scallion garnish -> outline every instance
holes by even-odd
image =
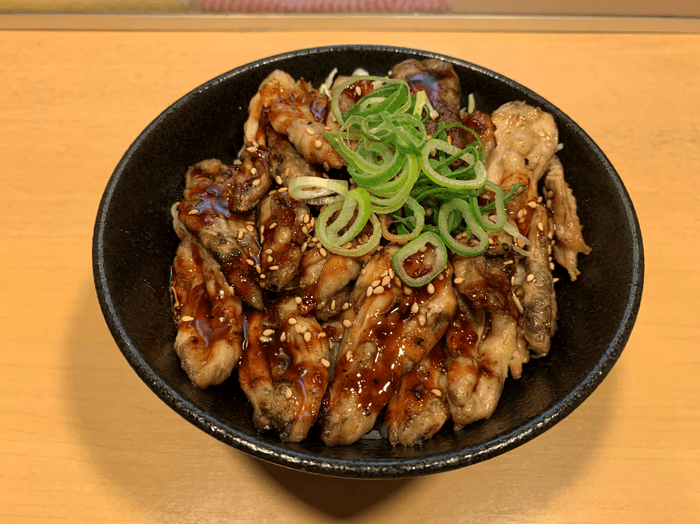
[[[357,187],[350,190],[346,182],[304,177],[292,181],[288,187],[293,197],[327,204],[318,217],[316,228],[318,238],[328,251],[349,256],[360,256],[376,249],[382,237],[403,245],[391,260],[396,273],[406,285],[414,287],[425,285],[443,270],[447,262],[447,249],[468,257],[484,253],[488,247],[488,232],[503,229],[525,244],[529,243],[512,224],[508,224],[505,204],[523,191],[525,186],[518,184],[506,194],[501,187],[488,181],[483,155],[483,147],[476,132],[458,123],[447,126],[440,122],[433,138],[426,135],[425,120],[438,116],[421,90],[413,96],[406,81],[363,75],[349,78],[338,86],[335,93],[341,93],[360,81],[372,81],[375,88],[344,113],[340,111],[338,95],[331,100],[331,109],[340,129],[323,134],[346,162],[349,175]],[[435,264],[417,279],[405,272],[405,261],[429,244],[435,247]],[[476,138],[462,149],[449,143],[447,131],[457,125]],[[493,195],[493,201],[479,207],[479,199],[485,188]],[[361,235],[368,222],[373,232]],[[469,109],[473,112],[473,96],[469,97]],[[392,224],[396,225],[397,234],[390,231]]]

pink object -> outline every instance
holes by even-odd
[[[414,12],[447,13],[450,8],[450,0],[200,0],[200,12],[270,13],[287,12],[312,12],[316,13],[327,12],[369,12],[410,13]]]

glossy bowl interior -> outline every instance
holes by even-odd
[[[162,400],[190,422],[229,445],[263,459],[297,469],[337,476],[372,478],[394,478],[421,475],[458,468],[499,455],[539,435],[569,414],[595,389],[616,362],[630,334],[640,303],[643,278],[643,251],[639,225],[629,197],[617,173],[597,145],[560,110],[521,85],[486,69],[449,57],[417,50],[370,46],[345,46],[301,50],[251,63],[217,77],[179,99],[148,126],[127,151],[114,172],[103,195],[94,230],[93,259],[96,287],[103,313],[118,346],[135,371]],[[316,429],[300,444],[284,444],[275,437],[258,434],[251,421],[252,410],[234,376],[221,386],[200,390],[189,382],[172,347],[176,332],[169,293],[171,267],[178,241],[172,229],[169,207],[181,198],[187,168],[208,157],[232,162],[243,142],[242,132],[248,103],[262,80],[277,67],[318,87],[334,67],[348,75],[358,66],[382,76],[396,63],[408,57],[437,57],[453,62],[465,95],[474,92],[478,109],[491,112],[504,102],[522,99],[555,115],[564,147],[560,154],[568,181],[577,198],[580,216],[592,255],[579,257],[582,276],[573,284],[561,268],[556,268],[559,321],[550,356],[527,363],[521,380],[507,380],[499,405],[492,418],[472,424],[455,434],[449,422],[432,440],[417,448],[392,447],[386,440],[362,440],[351,446],[329,448],[322,444]]]

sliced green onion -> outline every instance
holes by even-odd
[[[361,232],[368,220],[372,211],[369,195],[365,189],[361,188],[355,188],[347,193],[339,214],[333,223],[327,226],[326,232],[327,236],[331,238],[333,243],[338,245],[342,245],[355,238]],[[339,237],[338,233],[347,227],[346,232]]]
[[[438,226],[440,235],[447,246],[455,253],[465,256],[476,256],[484,253],[488,248],[488,235],[477,223],[467,202],[455,199],[448,202],[441,207],[438,218]],[[452,236],[452,232],[455,228],[453,216],[453,211],[465,221],[467,228],[467,233],[470,237],[475,235],[480,242],[475,246],[469,246],[458,241]]]
[[[404,283],[411,287],[420,287],[427,284],[443,271],[447,263],[447,253],[444,242],[438,235],[432,232],[425,232],[398,250],[392,257],[392,265],[395,272]],[[428,273],[418,277],[414,277],[408,274],[405,268],[405,263],[409,257],[420,252],[420,249],[428,245],[429,243],[435,247],[435,261],[433,266]]]
[[[481,214],[483,210],[479,208],[477,198],[473,197],[469,197],[469,202],[471,213],[478,225],[486,231],[499,231],[506,225],[507,217],[504,201],[504,190],[499,186],[487,180],[485,188],[493,191],[495,196],[494,207],[496,211],[496,221],[492,222],[489,217]]]
[[[405,227],[402,228],[406,233],[395,234],[391,233],[388,228],[393,219],[388,215],[381,215],[386,218],[382,221],[382,233],[385,239],[402,244],[404,244],[414,239],[422,232],[425,222],[425,210],[414,198],[408,197],[404,205],[413,213],[412,220],[411,219],[413,230],[409,232]],[[409,220],[404,218],[400,220],[402,224],[406,224]],[[385,220],[387,223],[385,228]]]
[[[305,176],[293,179],[289,184],[289,192],[292,197],[299,200],[307,200],[336,195],[344,197],[348,192],[348,183],[344,181],[335,180],[318,177]]]
[[[424,123],[439,116],[423,90],[412,96],[406,81],[370,76],[355,76],[339,84],[331,101],[331,109],[340,127],[338,131],[324,133],[325,137],[345,161],[355,189],[350,190],[345,182],[317,179],[293,181],[290,185],[291,196],[307,199],[320,198],[330,203],[321,212],[316,223],[316,235],[328,251],[348,256],[360,256],[370,252],[378,246],[382,236],[390,241],[404,244],[391,260],[397,275],[407,284],[414,287],[425,285],[444,269],[447,259],[447,249],[464,256],[480,255],[488,249],[488,232],[504,229],[520,242],[529,243],[508,220],[505,204],[524,191],[526,186],[516,184],[506,195],[501,187],[488,181],[484,160],[484,148],[477,133],[458,122],[451,124],[440,123],[429,141]],[[414,277],[406,273],[404,262],[427,244],[435,246],[438,263],[424,275]],[[340,93],[362,79],[374,82],[374,89],[341,115],[339,105]],[[472,144],[460,149],[448,142],[448,132],[456,126],[476,137]],[[368,222],[372,223],[372,233],[368,242],[345,247],[361,234]],[[479,208],[479,199],[485,189],[494,193],[494,201]],[[469,94],[467,111],[475,111],[474,96]],[[459,242],[452,234],[467,235],[468,242]],[[395,223],[396,234],[388,230]],[[477,245],[467,245],[477,240]]]
[[[474,156],[469,153],[461,154],[461,150],[445,141],[432,139],[425,144],[421,158],[421,166],[425,174],[434,182],[438,185],[454,189],[477,189],[483,187],[486,180],[486,170],[480,160],[475,162]],[[430,159],[430,155],[433,150],[443,151],[455,157],[463,160],[468,163],[473,165],[475,178],[468,180],[460,180],[451,178],[440,173],[433,167],[434,162]]]
[[[378,217],[373,212],[369,217],[369,221],[372,225],[373,229],[372,233],[367,241],[354,247],[347,248],[342,244],[338,243],[327,235],[327,226],[328,222],[336,212],[342,210],[343,202],[337,202],[326,207],[320,214],[316,223],[316,234],[321,242],[327,250],[340,255],[354,257],[361,256],[374,250],[379,244],[382,237],[382,229]]]

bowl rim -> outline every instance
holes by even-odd
[[[453,470],[489,459],[524,444],[561,421],[589,397],[607,375],[620,356],[631,334],[641,303],[644,274],[644,257],[640,225],[630,197],[620,177],[604,153],[583,129],[559,108],[528,88],[511,79],[484,67],[440,53],[404,47],[362,44],[325,46],[300,49],[270,56],[239,66],[215,77],[186,93],[160,113],[139,135],[123,155],[111,176],[100,201],[93,233],[92,251],[93,273],[99,303],[109,329],[119,349],[137,374],[158,397],[185,419],[218,440],[258,458],[294,469],[339,477],[362,478],[404,478]],[[615,190],[621,197],[632,236],[631,248],[633,264],[630,292],[622,320],[617,331],[592,371],[563,399],[516,429],[476,447],[436,454],[429,457],[370,459],[359,464],[354,460],[311,456],[308,452],[295,450],[281,442],[275,443],[264,442],[225,426],[180,395],[153,371],[131,340],[116,311],[105,272],[104,247],[108,213],[115,190],[131,158],[148,136],[165,120],[194,97],[220,83],[259,67],[287,59],[348,50],[415,54],[422,58],[438,58],[482,74],[526,94],[548,111],[567,122],[597,155]]]

